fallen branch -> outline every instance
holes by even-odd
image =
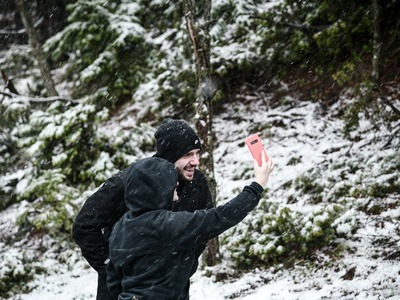
[[[80,103],[78,102],[80,101],[67,98],[59,97],[61,96],[45,97],[34,97],[22,96],[14,94],[2,92],[0,92],[0,94],[8,97],[17,99],[24,102],[35,103],[45,103],[49,102],[62,101],[74,103]]]
[[[400,114],[400,110],[387,98],[382,89],[378,81],[375,80],[374,83],[374,87],[379,93],[378,98],[380,99],[393,110],[393,112],[399,115]]]
[[[22,35],[26,34],[26,30],[25,29],[22,29],[18,30],[0,30],[0,35],[4,35],[6,36],[13,35]]]
[[[386,143],[383,147],[384,148],[389,148],[394,138],[398,137],[398,135],[400,131],[400,129],[397,130],[391,135]]]
[[[380,95],[379,98],[391,108],[393,112],[399,115],[400,114],[400,110],[385,96],[384,95]]]

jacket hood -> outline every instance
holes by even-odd
[[[127,170],[125,181],[125,202],[128,209],[134,214],[143,213],[149,211],[162,209],[171,210],[173,205],[173,194],[177,184],[178,178],[178,173],[173,164],[163,159],[154,157],[150,157],[139,161],[131,165]]]

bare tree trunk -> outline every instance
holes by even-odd
[[[197,89],[196,94],[196,128],[203,143],[202,150],[202,163],[201,168],[208,180],[214,203],[216,205],[216,183],[214,175],[214,161],[213,156],[214,144],[214,138],[212,122],[213,115],[212,108],[213,89],[211,78],[210,55],[210,45],[209,26],[211,14],[211,0],[200,1],[196,0],[184,0],[184,9],[187,27],[194,50],[194,54],[196,66]],[[203,260],[207,266],[212,266],[220,262],[219,246],[218,237],[209,242],[207,247],[203,255]]]
[[[34,23],[33,22],[32,17],[27,10],[25,5],[24,0],[15,0],[17,7],[29,37],[29,38],[35,58],[37,59],[40,70],[48,96],[57,96],[58,94],[55,88],[55,86],[51,76],[50,68],[47,62],[46,57],[42,49],[42,46],[39,40],[37,32],[34,27]]]
[[[373,52],[372,65],[373,69],[371,75],[375,85],[375,89],[380,93],[380,99],[384,101],[396,114],[400,114],[400,110],[385,96],[380,86],[380,63],[382,43],[381,36],[380,24],[381,12],[381,7],[378,0],[372,0],[373,18]]]
[[[379,84],[380,76],[380,55],[382,44],[381,40],[380,27],[380,9],[379,0],[372,0],[373,14],[373,23],[372,21],[373,29],[373,49],[372,68],[373,66],[372,75],[372,79],[373,79],[375,83]]]

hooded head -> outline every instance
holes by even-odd
[[[174,191],[176,187],[178,179],[178,173],[173,164],[163,159],[154,157],[151,157],[140,160],[129,167],[126,174],[125,181],[125,201],[126,205],[131,212],[136,213],[162,209],[171,210],[173,205],[173,199]]]
[[[189,152],[195,149],[201,149],[200,139],[194,131],[185,121],[181,120],[166,119],[162,123],[158,129],[155,134],[157,151],[154,157],[164,158],[170,162],[174,163],[180,158]]]

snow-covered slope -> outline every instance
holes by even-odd
[[[343,122],[333,116],[338,105],[326,113],[317,103],[292,101],[290,105],[271,107],[266,98],[249,97],[246,101],[228,104],[224,113],[215,117],[214,123],[217,140],[215,155],[215,169],[220,203],[225,202],[236,194],[238,190],[251,181],[252,158],[244,144],[244,139],[249,135],[256,132],[262,136],[266,149],[275,162],[276,167],[270,179],[269,190],[265,197],[266,203],[272,203],[305,214],[336,201],[346,208],[337,222],[343,234],[339,241],[344,250],[334,259],[321,253],[315,255],[315,261],[299,261],[289,268],[284,268],[280,263],[263,270],[256,268],[250,272],[219,282],[205,275],[211,268],[199,269],[192,279],[191,300],[211,299],[245,299],[249,300],[270,299],[400,299],[400,266],[396,255],[400,242],[398,221],[400,216],[399,193],[392,193],[390,197],[373,199],[369,197],[335,199],[335,191],[346,185],[354,190],[387,180],[399,180],[398,172],[387,173],[387,157],[399,157],[398,143],[400,138],[395,138],[389,146],[385,145],[391,133],[384,128],[379,132],[370,131],[370,124],[364,120],[358,131],[351,133],[361,138],[351,140],[343,135]],[[96,274],[81,257],[79,249],[75,248],[63,253],[40,259],[42,265],[48,269],[48,273],[37,276],[31,284],[33,292],[23,295],[15,295],[14,299],[95,299]],[[308,197],[294,188],[293,180],[302,176],[312,176],[321,186],[322,202],[313,204]],[[0,231],[12,230],[18,208],[16,204],[0,214]],[[224,257],[222,264],[214,268],[215,273],[223,269],[228,273],[232,271],[228,249],[223,245],[221,251]],[[244,223],[238,226],[244,226],[263,213],[262,209],[256,209],[255,214],[249,215]],[[7,257],[1,259],[3,266],[5,259],[10,260],[22,254],[16,250],[7,252]],[[367,213],[372,206],[380,206],[379,214]],[[351,164],[358,164],[358,171],[349,173],[348,169]],[[31,245],[33,253],[41,245]],[[231,231],[223,236],[229,242]],[[25,256],[33,258],[35,254],[26,252]]]

